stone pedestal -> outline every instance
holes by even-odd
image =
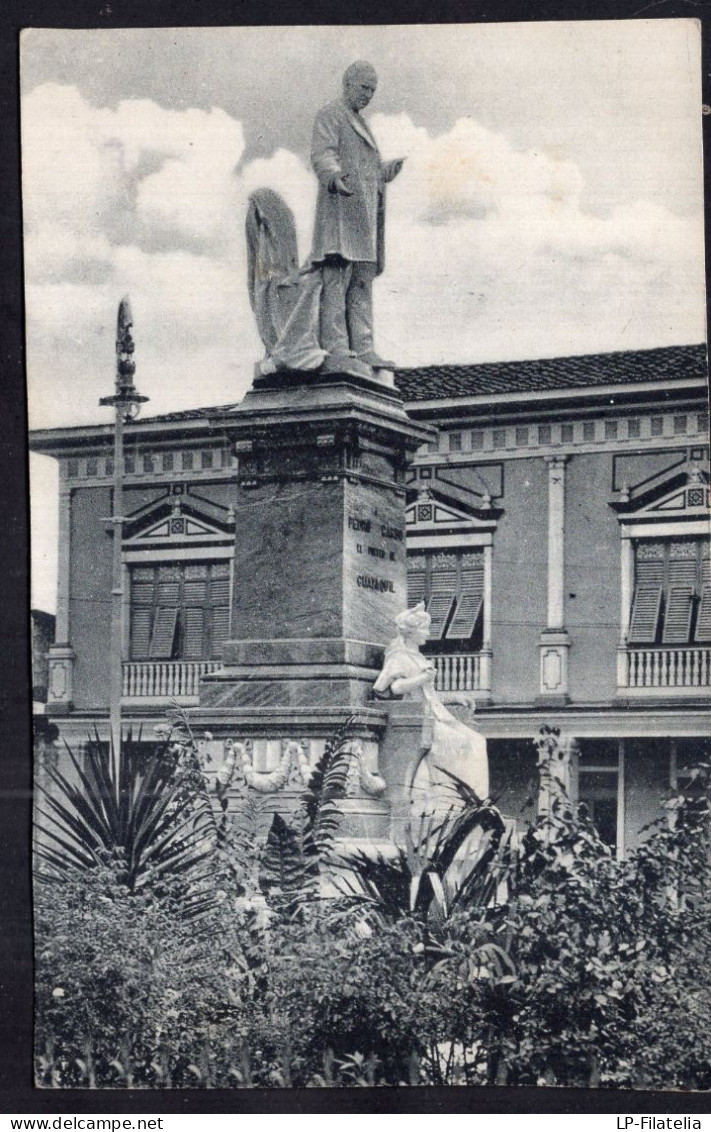
[[[68,714],[71,710],[73,699],[73,684],[74,662],[76,658],[74,651],[68,644],[52,644],[48,651],[48,690],[47,699],[48,709],[52,715]]]
[[[568,684],[568,657],[570,646],[570,638],[566,630],[547,629],[541,633],[539,646],[540,658],[540,693],[535,702],[539,706],[560,707],[570,703]]]
[[[394,635],[394,618],[406,607],[405,470],[416,449],[433,438],[435,430],[409,420],[397,391],[383,384],[339,376],[280,375],[258,381],[239,406],[217,418],[238,455],[235,494],[235,549],[231,631],[224,648],[222,668],[200,681],[200,706],[194,714],[212,728],[222,719],[236,738],[302,738],[323,742],[326,723],[331,734],[351,716],[372,704],[372,686],[382,664],[384,646]],[[382,825],[383,807],[370,801],[349,821],[353,837]],[[362,740],[377,741],[383,726],[361,720]]]

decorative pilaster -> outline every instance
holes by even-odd
[[[629,629],[634,581],[634,551],[631,539],[623,527],[620,541],[621,571],[620,639],[617,652],[617,681],[618,691],[626,692],[629,682],[629,659],[627,651],[627,641]]]
[[[73,674],[75,654],[72,648],[68,645],[54,644],[48,651],[48,682],[47,705],[50,715],[69,713],[73,700]]]
[[[479,698],[484,702],[491,699],[492,679],[492,585],[493,547],[490,543],[484,545],[483,552],[483,633],[482,648],[480,654],[480,691],[486,694]]]
[[[568,654],[570,643],[564,622],[565,563],[564,558],[565,523],[565,467],[568,457],[564,455],[545,457],[549,473],[547,604],[547,626],[540,637],[540,699],[546,704],[559,706],[569,702],[568,685]]]
[[[73,698],[73,674],[75,654],[70,644],[70,617],[69,608],[70,586],[70,545],[72,488],[61,482],[59,494],[58,529],[58,560],[55,632],[55,643],[50,646],[48,652],[48,683],[47,704],[50,714],[64,714],[70,711]]]
[[[62,483],[59,492],[58,527],[58,559],[55,630],[55,640],[58,645],[67,645],[70,639],[69,595],[70,589],[70,539],[72,488]]]

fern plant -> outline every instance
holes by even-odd
[[[313,770],[296,810],[288,822],[279,812],[274,814],[261,861],[259,880],[262,891],[275,907],[288,914],[293,914],[308,901],[318,898],[322,864],[332,851],[343,818],[338,803],[346,795],[348,774],[352,758],[349,733],[353,721],[349,718],[329,742]]]

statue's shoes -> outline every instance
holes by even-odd
[[[324,374],[342,374],[373,380],[372,368],[362,360],[354,356],[342,355],[328,355],[320,372]]]
[[[395,362],[381,358],[375,351],[370,351],[358,355],[359,360],[365,363],[375,369],[385,369],[392,370],[396,368]]]

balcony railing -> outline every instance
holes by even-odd
[[[205,675],[222,667],[220,661],[150,661],[128,662],[123,664],[123,684],[122,695],[127,698],[193,698],[198,696],[200,678]]]
[[[475,654],[457,654],[439,655],[432,658],[436,667],[436,687],[439,692],[460,691],[477,691],[482,688],[481,655]]]
[[[619,655],[620,664],[619,683],[622,688],[635,689],[668,689],[707,688],[711,681],[711,648],[690,647],[678,648],[621,649]]]

